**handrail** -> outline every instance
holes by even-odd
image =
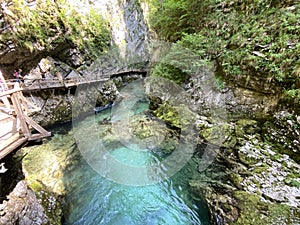
[[[13,89],[8,90],[1,92],[0,93],[0,97],[1,97],[12,94],[16,92],[24,90],[21,88],[15,88]]]
[[[6,136],[6,140],[0,141],[0,159],[1,159],[10,153],[23,143],[27,141],[41,139],[49,136],[52,134],[46,130],[35,122],[27,115],[30,110],[37,108],[37,107],[25,98],[21,92],[39,90],[50,88],[58,88],[62,87],[67,88],[86,83],[92,83],[106,81],[115,76],[119,76],[131,73],[144,73],[148,71],[144,70],[128,70],[126,71],[121,71],[109,74],[102,74],[101,76],[83,77],[72,77],[64,79],[54,78],[32,78],[24,79],[24,83],[19,81],[19,79],[10,79],[3,83],[5,90],[0,92],[1,99],[6,106],[4,114],[9,114],[9,118],[13,117],[14,121],[12,124],[3,124],[5,128],[1,133],[1,138]],[[9,97],[10,101],[7,101]]]
[[[16,84],[16,82],[19,82],[21,86],[23,91],[40,90],[45,89],[60,88],[64,88],[62,87],[68,88],[72,86],[76,86],[80,84],[87,83],[92,83],[101,82],[107,80],[108,80],[113,77],[120,76],[132,73],[147,73],[147,69],[138,69],[136,70],[128,70],[109,73],[105,74],[101,74],[100,76],[92,77],[74,77],[68,78],[68,77],[63,79],[57,78],[23,78],[24,82],[20,82],[20,79],[8,79],[6,83],[8,87],[9,86],[12,86]],[[3,92],[7,94],[2,93],[0,96],[3,96],[9,94],[8,92]]]

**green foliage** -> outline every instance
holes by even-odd
[[[300,5],[298,1],[294,0],[282,1],[270,0],[182,0],[178,1],[172,0],[152,0],[152,17],[150,17],[152,26],[162,38],[172,41],[177,41],[180,45],[190,49],[197,54],[203,59],[216,61],[219,67],[218,72],[227,79],[233,80],[237,77],[254,77],[258,76],[263,79],[268,83],[272,82],[286,91],[286,96],[293,99],[299,99],[300,79],[300,44],[299,40],[300,32]]]
[[[85,14],[80,13],[62,0],[59,8],[60,12],[61,21],[65,29],[65,37],[70,40],[84,52],[88,54],[94,55],[95,57],[108,46],[111,38],[109,30],[107,29],[108,25],[103,19],[100,14],[95,11],[95,9],[90,8],[89,13]]]
[[[158,63],[151,71],[150,74],[153,76],[157,76],[165,78],[173,81],[177,83],[178,84],[180,84],[187,80],[187,79],[189,76],[189,75],[181,70],[181,69],[169,64],[162,63]]]
[[[215,80],[215,85],[218,90],[224,90],[226,86],[225,82],[219,77],[216,77]]]
[[[300,188],[300,183],[296,180],[291,180],[288,182],[290,186]]]
[[[196,54],[194,54],[192,50],[188,49],[183,46],[176,44],[174,44],[170,46],[164,46],[164,49],[160,49],[160,55],[156,57],[157,62],[150,71],[150,75],[162,77],[174,81],[180,85],[189,79],[193,75],[208,68],[212,69],[213,65],[207,61],[202,59]]]
[[[292,100],[299,104],[300,102],[300,89],[291,89],[289,90],[285,90],[285,94],[287,99],[290,100]]]
[[[51,49],[51,43],[54,38],[59,42],[63,41],[59,38],[62,33],[59,28],[59,20],[55,6],[56,5],[51,4],[50,0],[44,1],[37,1],[35,9],[30,9],[25,1],[17,0],[12,0],[10,9],[9,13],[5,16],[6,22],[10,24],[14,27],[14,33],[7,34],[3,37],[3,41],[11,40],[19,45],[29,49],[32,51],[43,48]]]
[[[53,2],[52,0],[38,1],[35,2],[35,7],[29,7],[25,0],[12,0],[9,9],[11,13],[7,13],[5,16],[5,21],[13,27],[15,32],[1,36],[1,41],[6,41],[10,40],[19,45],[32,51],[39,50],[52,50],[58,44],[68,40],[80,49],[80,50],[88,55],[96,55],[105,49],[109,44],[110,38],[110,34],[107,23],[102,18],[94,9],[90,9],[89,14],[81,14],[70,6],[65,0],[60,0]]]
[[[150,20],[152,28],[162,37],[166,38],[168,40],[174,41],[179,40],[184,33],[193,33],[198,30],[201,20],[197,20],[201,17],[201,14],[205,14],[206,7],[208,7],[207,0],[169,0],[165,1],[161,0],[149,0],[151,6],[150,15]]]

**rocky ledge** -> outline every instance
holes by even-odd
[[[299,141],[300,123],[299,116],[292,112],[286,111],[275,111],[278,100],[276,96],[261,96],[269,99],[256,99],[254,91],[246,90],[252,95],[245,95],[245,91],[236,96],[236,90],[226,87],[221,89],[212,82],[208,85],[203,86],[200,81],[209,75],[205,74],[201,77],[191,79],[190,83],[179,86],[170,81],[156,82],[162,78],[156,77],[147,80],[146,87],[149,92],[150,104],[153,114],[177,129],[181,129],[185,123],[193,123],[198,131],[198,147],[195,152],[195,156],[198,162],[199,174],[189,182],[193,196],[196,200],[203,199],[207,202],[210,211],[212,223],[219,225],[232,224],[250,225],[273,224],[290,224],[295,225],[300,223],[300,188]],[[208,165],[205,156],[215,157]]]
[[[12,192],[8,195],[8,201],[4,201],[0,206],[0,224],[6,225],[21,224],[19,225],[36,224],[34,225],[46,224],[49,222],[48,218],[41,203],[37,198],[34,192],[30,189],[28,187],[24,180],[18,183]]]

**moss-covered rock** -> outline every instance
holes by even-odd
[[[30,189],[34,191],[37,197],[40,201],[51,224],[61,224],[63,214],[62,211],[62,201],[65,194],[64,177],[63,178],[64,171],[67,167],[73,165],[76,161],[77,157],[75,151],[73,151],[75,141],[72,133],[68,133],[69,138],[64,138],[64,143],[60,142],[62,136],[58,135],[54,136],[56,145],[54,146],[52,141],[50,142],[45,141],[43,145],[41,145],[24,148],[18,153],[22,158],[22,166],[26,181]]]
[[[2,69],[6,77],[9,77],[13,70],[22,66],[23,71],[27,72],[38,63],[39,60],[46,55],[53,55],[58,59],[67,63],[73,67],[78,67],[82,65],[87,61],[93,60],[97,56],[106,48],[110,45],[111,37],[107,22],[105,22],[101,14],[87,4],[85,6],[89,13],[83,13],[71,4],[64,0],[54,1],[49,0],[41,1],[29,1],[31,2],[16,0],[11,1],[5,0],[2,3],[1,18],[1,23],[0,50],[1,54],[0,61],[2,65]],[[75,55],[81,55],[81,57],[74,59]]]
[[[258,195],[248,193],[244,191],[235,191],[233,195],[235,199],[236,199],[238,203],[238,207],[240,211],[240,214],[237,221],[229,224],[236,225],[259,225],[264,224],[268,225],[279,224],[296,224],[300,222],[300,210],[283,204],[269,203],[263,202]]]
[[[9,201],[4,201],[3,204],[0,204],[0,224],[6,225],[15,224],[61,224],[55,222],[48,217],[45,206],[44,208],[41,203],[32,190],[27,186],[26,181],[23,180],[18,182],[14,189],[8,196]]]
[[[140,145],[145,146],[141,143],[146,143],[145,147],[150,149],[159,155],[163,155],[171,153],[175,150],[179,143],[179,135],[176,131],[169,129],[163,121],[155,120],[148,118],[144,116],[134,116],[131,124],[130,125],[130,129],[132,130],[132,134],[141,142]]]
[[[187,106],[182,104],[180,105],[171,105],[167,103],[164,103],[158,107],[154,112],[155,115],[162,120],[166,121],[168,123],[172,126],[182,129],[190,129],[194,124],[196,120],[196,114],[191,111]]]
[[[261,149],[260,146],[253,145],[249,143],[239,148],[238,152],[239,160],[243,163],[249,166],[253,165],[261,161],[263,157],[264,156],[260,154]]]
[[[275,113],[273,119],[266,121],[263,125],[263,136],[265,140],[273,144],[276,148],[279,153],[286,154],[293,158],[296,162],[300,163],[300,158],[299,154],[300,150],[300,119],[297,120],[297,115],[290,112],[286,110]]]
[[[221,124],[217,124],[212,126],[212,127],[204,129],[201,132],[200,130],[200,135],[204,137],[205,140],[217,146],[228,148],[232,148],[236,145],[237,141],[235,136],[234,133],[234,128],[232,125],[225,123]]]
[[[235,135],[238,137],[242,137],[246,134],[254,134],[259,132],[260,130],[259,125],[258,127],[258,122],[256,120],[246,119],[240,119],[234,124],[236,124],[235,129]]]

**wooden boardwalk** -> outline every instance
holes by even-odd
[[[29,92],[41,90],[53,89],[68,88],[75,87],[82,84],[91,84],[95,83],[104,82],[112,78],[113,77],[122,76],[135,73],[143,74],[147,74],[147,70],[124,70],[126,71],[121,71],[109,74],[103,74],[93,79],[83,78],[78,77],[74,78],[59,79],[57,78],[52,79],[42,78],[38,79],[26,80],[26,84],[23,88],[23,92]]]
[[[2,92],[0,92],[1,103],[0,106],[0,159],[4,158],[4,157],[24,143],[31,140],[35,140],[50,136],[52,134],[46,131],[45,129],[33,121],[27,114],[34,110],[38,110],[32,103],[25,99],[22,93],[22,88],[20,88],[19,83],[15,83],[12,88]]]
[[[134,73],[139,73],[146,74],[147,70],[130,70],[126,71],[123,71],[111,74],[102,75],[98,78],[92,80],[84,78],[75,78],[60,80],[62,79],[40,79],[26,80],[26,84],[22,84],[20,88],[20,84],[15,82],[9,82],[5,84],[7,90],[0,92],[0,160],[20,146],[28,141],[40,139],[51,136],[51,133],[46,131],[46,130],[31,119],[28,115],[31,111],[39,110],[36,106],[29,101],[23,96],[23,92],[28,92],[51,89],[71,88],[83,84],[89,84],[103,82],[108,80],[112,77],[126,75]]]

